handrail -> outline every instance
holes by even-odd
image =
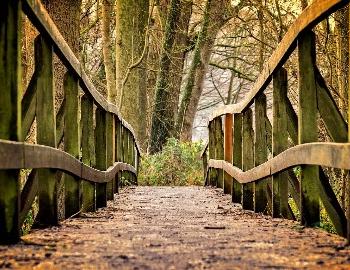
[[[341,7],[349,3],[349,0],[316,0],[307,7],[291,26],[269,59],[256,81],[252,89],[240,103],[222,106],[215,110],[209,120],[210,121],[217,117],[221,116],[228,113],[241,113],[252,103],[257,94],[264,90],[270,82],[273,74],[278,68],[284,64],[294,49],[299,35],[306,29],[315,25]]]
[[[208,163],[208,167],[219,169],[222,169],[237,181],[242,184],[252,183],[273,175],[293,167],[301,165],[317,165],[341,169],[350,170],[350,143],[309,143],[292,147],[264,163],[252,169],[245,172],[230,163],[223,160],[218,160],[210,159]]]
[[[101,171],[88,166],[71,155],[61,150],[47,146],[41,145],[35,145],[26,143],[9,141],[5,140],[0,140],[0,170],[9,169],[42,169],[44,168],[57,169],[75,176],[81,179],[96,183],[106,183],[113,179],[119,171],[127,171],[136,174],[136,169],[131,165],[121,162],[116,162],[105,171]],[[9,157],[1,153],[11,153],[11,159]]]
[[[133,134],[138,151],[141,153],[140,145],[135,132],[129,123],[122,118],[117,107],[113,104],[107,101],[97,90],[88,77],[81,64],[58,29],[57,27],[40,1],[41,0],[23,0],[23,10],[26,15],[34,19],[32,22],[44,35],[50,39],[54,47],[56,53],[65,64],[69,65],[70,69],[78,76],[81,85],[85,93],[89,94],[94,100],[97,105],[106,111],[115,114],[126,128]]]

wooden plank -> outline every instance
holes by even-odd
[[[222,121],[221,117],[215,119],[215,131],[216,143],[215,147],[216,155],[216,159],[224,160],[224,139],[222,127]],[[223,184],[224,178],[223,171],[219,169],[218,171],[217,169],[217,181],[216,183],[218,188],[223,188]]]
[[[228,105],[220,107],[213,112],[212,119],[227,113],[241,113],[250,106],[259,92],[264,91],[272,78],[272,76],[279,67],[283,66],[285,62],[293,51],[295,47],[300,34],[305,30],[310,29],[317,24],[337,10],[350,2],[347,0],[318,0],[312,2],[293,23],[290,27],[280,43],[273,53],[260,74],[251,90],[239,104]]]
[[[241,114],[234,114],[233,116],[234,120],[233,135],[233,165],[240,169],[243,169],[242,160],[242,135],[243,115]],[[242,197],[242,187],[240,183],[234,177],[233,181],[232,202],[237,203],[241,203]]]
[[[115,136],[116,136],[115,143],[116,147],[115,148],[116,152],[115,154],[117,163],[122,161],[122,147],[121,128],[121,122],[116,116],[115,118],[115,122],[116,129]],[[114,189],[115,193],[119,193],[119,188],[121,177],[121,172],[118,172],[118,173],[115,180]]]
[[[0,1],[0,76],[1,86],[0,111],[0,139],[20,141],[22,136],[21,127],[21,112],[20,108],[21,86],[21,61],[20,50],[21,18],[20,14],[21,8],[21,1],[17,0],[11,1]],[[0,172],[0,243],[14,243],[18,241],[20,236],[19,219],[19,170],[8,170]],[[10,153],[7,157],[13,158]]]
[[[265,122],[267,117],[266,112],[267,103],[266,102],[266,97],[264,94],[260,94],[255,100],[255,145],[254,150],[255,162],[255,166],[258,166],[264,163],[268,160],[268,152],[266,124]],[[272,179],[265,179],[255,183],[255,188],[254,211],[256,212],[267,213],[268,208],[267,186]]]
[[[247,171],[254,168],[254,132],[252,127],[253,123],[253,118],[252,114],[253,114],[251,109],[249,109],[243,113],[243,138],[242,151],[243,171]],[[254,184],[252,183],[242,184],[242,205],[243,209],[250,210],[254,210]]]
[[[37,169],[33,169],[29,175],[23,188],[21,193],[20,206],[20,213],[19,222],[20,226],[22,225],[25,220],[26,216],[28,212],[31,208],[35,198],[37,196],[38,192],[38,187],[39,189],[37,178]]]
[[[56,140],[58,146],[61,142],[62,142],[64,134],[64,114],[66,109],[65,106],[65,101],[64,99],[60,107],[56,116]]]
[[[215,130],[215,122],[213,121],[212,120],[209,124],[209,158],[211,159],[215,159],[215,147],[216,143]],[[209,179],[208,184],[212,186],[216,186],[217,178],[216,174],[216,170],[211,169],[208,175],[209,177]]]
[[[288,121],[287,114],[287,107],[286,102],[288,98],[287,95],[288,88],[287,83],[287,71],[281,67],[273,76],[273,121],[272,142],[273,156],[276,156],[288,148],[288,130],[287,125]],[[272,176],[272,190],[273,194],[272,199],[272,217],[279,217],[288,218],[288,182],[284,180],[288,178],[288,172],[282,172]]]
[[[317,91],[317,99],[318,111],[319,111],[326,128],[329,134],[333,141],[338,142],[347,142],[348,130],[348,126],[344,119],[335,102],[328,88],[326,83],[317,67],[315,67],[315,71]]]
[[[216,160],[210,159],[207,166],[215,168],[219,165],[218,169],[225,165],[225,171],[242,184],[255,182],[256,181],[297,166],[304,165],[317,165],[327,167],[337,168],[346,170],[350,169],[350,146],[349,142],[345,144],[339,143],[305,143],[307,144],[298,145],[290,148],[279,155],[256,167],[245,172],[233,165],[222,160]]]
[[[65,106],[64,123],[64,149],[67,153],[71,154],[74,158],[79,159],[80,148],[79,135],[79,97],[78,78],[70,73],[68,71],[65,75],[64,82]],[[66,218],[68,218],[79,212],[81,207],[81,181],[79,178],[69,175],[64,175],[65,195],[65,214]]]
[[[21,105],[22,109],[22,138],[25,139],[29,132],[36,115],[36,99],[37,101],[36,94],[38,72],[34,71],[34,73],[31,78],[31,79],[22,99]]]
[[[53,51],[52,47],[40,34],[35,40],[35,69],[37,73],[36,108],[37,132],[36,130],[37,142],[39,144],[53,147],[57,147],[56,142],[56,125],[54,103],[53,64]],[[39,210],[37,218],[37,222],[42,225],[57,225],[59,221],[58,218],[58,209],[56,177],[56,171],[49,169],[42,169],[37,171],[37,178],[39,189]]]
[[[106,135],[106,112],[97,107],[95,115],[96,119],[95,138],[95,144],[96,166],[97,170],[107,170],[107,147],[106,142],[107,144]],[[107,207],[107,183],[96,184],[96,208]]]
[[[81,100],[81,115],[82,133],[81,140],[82,158],[82,162],[87,165],[91,167],[95,167],[95,140],[94,136],[93,109],[93,100],[85,94]],[[87,212],[96,211],[96,199],[95,195],[96,189],[96,184],[88,181],[82,181],[82,211]]]
[[[318,140],[317,109],[317,95],[316,82],[314,68],[316,59],[315,44],[315,34],[311,31],[306,31],[301,34],[298,42],[299,52],[299,125],[298,123],[299,144],[314,142]],[[309,226],[317,225],[320,221],[319,194],[317,184],[319,180],[319,170],[317,166],[304,166],[303,164],[301,172],[301,194],[302,224]]]
[[[233,115],[231,114],[227,114],[225,115],[224,134],[224,157],[225,161],[232,163],[233,161]],[[226,173],[224,173],[224,193],[227,194],[232,194],[232,190],[233,180],[231,176],[230,176]]]
[[[115,131],[114,118],[113,114],[107,112],[106,117],[106,152],[107,150],[106,157],[106,168],[113,165],[115,160]],[[116,181],[112,181],[108,182],[106,187],[107,191],[107,200],[114,200],[114,182]]]

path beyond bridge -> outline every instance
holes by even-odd
[[[318,229],[303,228],[297,222],[281,219],[275,219],[248,211],[242,210],[240,205],[231,203],[229,195],[225,195],[218,189],[199,187],[133,187],[123,189],[119,195],[104,208],[96,212],[83,214],[79,217],[64,221],[61,226],[35,231],[24,237],[21,244],[13,246],[0,246],[0,268],[15,268],[20,267],[42,269],[210,269],[350,269],[350,249],[345,246],[345,239]]]

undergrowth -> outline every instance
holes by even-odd
[[[181,142],[171,137],[167,142],[160,153],[152,155],[146,155],[142,157],[138,180],[138,185],[163,186],[176,186],[199,185],[203,185],[203,174],[202,163],[200,156],[203,146],[202,142]]]

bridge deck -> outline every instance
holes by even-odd
[[[317,229],[303,229],[295,222],[268,217],[241,210],[241,206],[230,203],[230,197],[218,190],[200,187],[137,187],[123,190],[108,207],[82,217],[65,220],[61,227],[55,227],[34,232],[23,238],[24,242],[12,247],[0,246],[0,267],[36,266],[40,269],[109,269],[113,268],[124,269],[209,269],[250,269],[273,268],[292,269],[313,268],[348,269],[350,265],[350,249],[344,247],[344,239]]]

